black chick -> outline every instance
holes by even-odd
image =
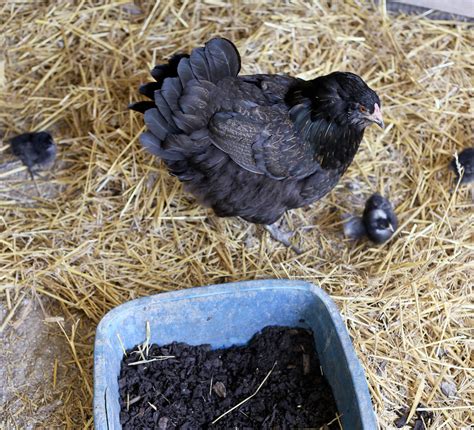
[[[398,221],[393,209],[392,205],[389,200],[383,197],[379,194],[375,193],[367,200],[362,219],[369,239],[378,244],[386,242],[394,233],[398,226]]]
[[[391,238],[398,226],[398,221],[390,201],[379,194],[375,193],[367,200],[362,217],[353,217],[346,221],[344,225],[344,231],[347,236],[353,239],[358,239],[366,235],[372,241],[378,244],[384,243]]]
[[[461,178],[460,184],[465,184],[474,182],[474,147],[470,148],[467,148],[457,155],[457,157],[453,157],[450,166],[455,173],[458,181]]]
[[[379,97],[360,77],[352,73],[336,72],[308,81],[284,75],[266,75],[238,76],[240,68],[240,56],[235,46],[225,38],[211,39],[203,48],[195,48],[190,55],[183,54],[173,57],[168,64],[156,66],[151,73],[156,81],[140,86],[140,92],[152,100],[131,104],[130,108],[143,113],[148,130],[140,136],[141,144],[150,152],[163,160],[171,173],[183,182],[186,189],[197,197],[201,204],[211,207],[221,217],[238,216],[252,223],[269,225],[275,223],[287,210],[304,206],[320,199],[335,186],[352,161],[359,147],[366,127],[374,123],[383,127]]]
[[[10,142],[13,155],[18,157],[27,168],[33,180],[34,180],[33,167],[39,165],[48,163],[54,160],[56,156],[57,149],[52,137],[49,133],[43,131],[41,132],[26,133],[13,137]]]

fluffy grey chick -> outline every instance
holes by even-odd
[[[458,182],[461,177],[460,184],[466,184],[474,182],[474,147],[465,149],[455,157],[454,156],[449,167],[455,172]]]
[[[36,132],[26,133],[13,137],[10,141],[11,149],[13,154],[20,159],[22,163],[26,166],[39,196],[41,197],[41,193],[39,188],[35,179],[33,168],[37,166],[43,166],[50,163],[56,158],[57,148],[52,136],[47,132],[43,131],[41,132]]]
[[[366,236],[372,241],[378,244],[384,243],[391,238],[398,225],[397,218],[393,210],[393,207],[389,200],[383,197],[379,194],[375,193],[367,200],[362,217],[352,217],[344,223],[344,232],[346,236],[356,240]]]
[[[34,180],[33,167],[43,164],[47,164],[55,159],[57,151],[56,145],[52,137],[48,132],[43,131],[41,132],[26,133],[16,136],[11,139],[10,143],[13,154],[18,157],[27,168],[33,180]]]
[[[343,218],[343,228],[345,236],[351,239],[357,240],[361,238],[366,236],[367,234],[364,223],[363,222],[362,217],[358,216],[353,216],[348,214],[344,214],[342,218]]]

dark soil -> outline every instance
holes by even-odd
[[[197,429],[201,428],[218,429],[266,429],[319,428],[335,419],[337,410],[329,385],[321,374],[319,362],[315,351],[312,333],[308,330],[280,327],[268,327],[252,338],[247,346],[213,350],[208,345],[192,346],[182,343],[174,343],[161,347],[154,345],[150,347],[148,359],[159,356],[175,356],[166,360],[131,366],[128,364],[141,360],[140,356],[130,350],[122,363],[119,380],[121,411],[120,419],[124,429]],[[254,393],[273,367],[273,371],[255,396],[213,425],[212,421]],[[326,428],[340,428],[335,424]]]

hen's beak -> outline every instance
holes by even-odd
[[[379,126],[383,129],[384,127],[384,122],[382,116],[381,110],[378,104],[376,103],[374,106],[374,112],[367,117],[369,120],[373,122]]]
[[[390,222],[389,225],[389,229],[393,234],[395,230],[392,224]]]

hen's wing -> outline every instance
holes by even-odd
[[[213,115],[208,126],[209,136],[214,145],[226,153],[240,166],[252,172],[265,175],[275,179],[296,178],[305,177],[313,173],[320,167],[314,159],[312,149],[309,142],[298,134],[289,116],[288,109],[284,101],[284,96],[288,88],[290,77],[257,75],[258,76],[242,77],[237,93],[241,96],[240,101],[233,102],[233,111],[222,111]]]

